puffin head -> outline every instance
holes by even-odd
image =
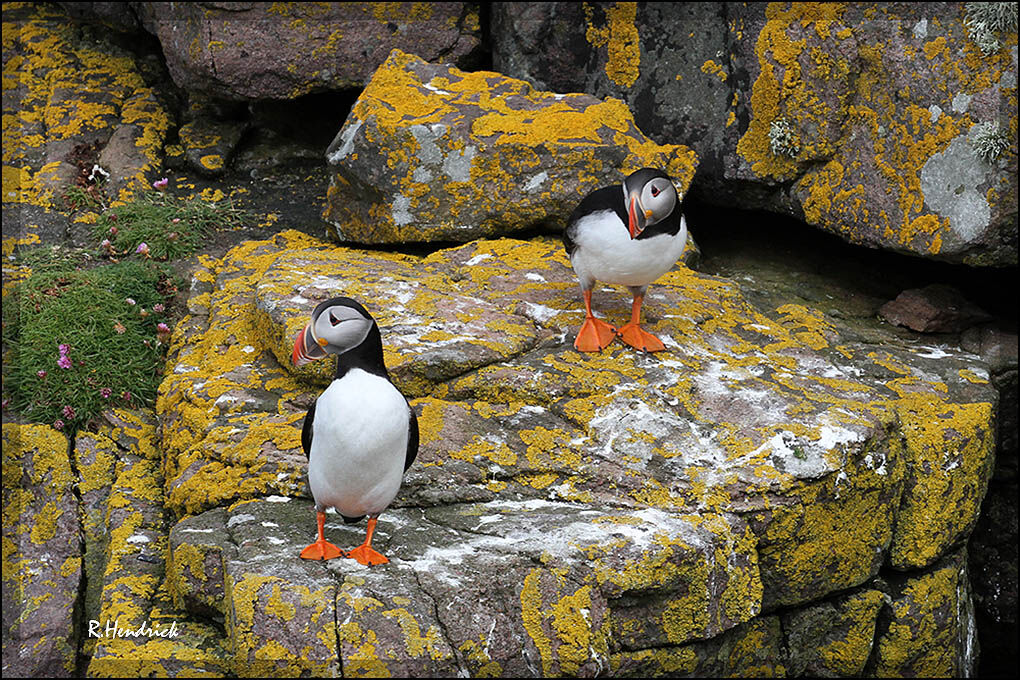
[[[628,228],[632,239],[637,238],[644,229],[665,219],[673,212],[679,202],[677,192],[670,178],[660,170],[652,168],[643,168],[629,175],[623,182],[623,189],[629,217]]]
[[[375,324],[374,319],[362,305],[353,299],[345,297],[335,297],[319,304],[312,313],[311,322],[295,337],[292,361],[297,367],[332,354],[341,354],[361,345]]]

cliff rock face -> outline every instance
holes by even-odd
[[[430,60],[460,63],[479,47],[481,30],[477,9],[464,2],[399,2],[395,3],[324,3],[313,5],[302,3],[133,3],[143,26],[159,39],[170,73],[178,87],[188,91],[232,100],[291,99],[310,92],[363,86],[392,48],[404,49]]]
[[[558,92],[582,92],[624,99],[633,111],[638,126],[657,142],[688,144],[703,159],[695,186],[706,199],[784,212],[854,243],[955,262],[996,266],[1016,264],[1017,42],[1015,10],[1011,27],[1002,27],[958,3],[820,3],[690,3],[684,7],[657,3],[582,5],[574,3],[504,3],[493,9],[494,65],[497,70]]]
[[[932,257],[985,264],[1015,263],[1016,36],[970,33],[960,5],[708,5],[528,3],[493,7],[498,72],[470,73],[391,49],[385,31],[431,61],[465,59],[480,39],[475,10],[459,3],[363,5],[338,9],[242,3],[119,7],[97,2],[91,10],[123,29],[142,18],[160,38],[171,74],[195,95],[176,150],[211,175],[225,171],[241,132],[198,122],[228,99],[289,98],[323,87],[367,86],[329,151],[333,181],[325,216],[348,243],[455,241],[459,245],[421,256],[343,247],[289,229],[195,258],[184,317],[176,326],[155,409],[106,412],[97,430],[63,434],[46,425],[3,422],[4,675],[726,676],[963,676],[975,674],[974,600],[1010,612],[1010,595],[971,588],[971,573],[1003,567],[968,557],[967,545],[989,486],[998,436],[1012,469],[974,546],[1002,542],[999,516],[1015,518],[1016,336],[979,326],[965,332],[964,350],[884,324],[854,290],[820,290],[800,276],[750,260],[714,276],[679,265],[649,288],[645,324],[668,348],[651,356],[617,343],[592,356],[571,347],[584,313],[576,281],[557,239],[505,239],[505,232],[564,219],[582,194],[645,164],[667,168],[685,195],[701,184],[718,201],[787,211],[856,242]],[[4,129],[4,249],[65,238],[54,209],[77,169],[66,160],[77,145],[93,144],[121,201],[156,178],[174,118],[135,58],[44,6],[5,5],[4,66]],[[299,434],[306,409],[331,378],[331,362],[292,367],[290,343],[318,302],[341,293],[362,300],[380,322],[387,366],[419,416],[422,450],[374,538],[391,563],[370,569],[347,559],[312,564],[297,557],[316,529]],[[625,291],[603,286],[593,292],[596,314],[618,324],[631,314]],[[364,528],[329,515],[326,535],[344,549],[361,541]],[[978,142],[996,119],[1007,149],[993,158]],[[4,273],[4,292],[25,269]]]
[[[996,400],[985,365],[970,356],[910,343],[876,343],[813,308],[787,303],[768,315],[750,305],[734,282],[678,267],[648,291],[648,325],[670,349],[650,356],[617,344],[598,355],[579,355],[570,345],[583,313],[561,245],[546,241],[480,240],[423,258],[334,247],[293,231],[238,246],[221,259],[205,258],[193,281],[189,314],[175,332],[156,414],[111,412],[99,433],[80,433],[73,449],[80,499],[83,536],[37,569],[70,579],[67,601],[101,625],[179,631],[174,637],[85,638],[84,623],[69,628],[83,640],[91,674],[282,674],[351,672],[407,674],[540,675],[761,672],[963,674],[973,669],[974,652],[969,607],[965,554],[958,549],[975,522],[991,471]],[[393,507],[383,515],[376,541],[392,562],[371,570],[348,560],[312,564],[296,557],[315,529],[299,436],[304,411],[328,378],[329,365],[291,366],[289,342],[317,301],[341,292],[365,301],[380,321],[388,365],[420,416],[422,448]],[[28,560],[38,542],[28,537],[72,511],[30,503],[9,521],[15,555]],[[6,445],[5,486],[44,501],[46,479],[6,480],[36,446],[23,436]],[[611,321],[627,317],[627,296],[600,288],[595,305]],[[360,542],[362,529],[332,518],[326,525],[330,538],[344,547]],[[11,654],[26,643],[13,621],[5,632]],[[52,446],[48,455],[67,464],[67,448]],[[62,664],[58,645],[46,663]],[[25,577],[9,587],[31,588]]]
[[[776,607],[804,607],[833,594],[846,592],[845,616],[805,626],[798,665],[857,670],[869,659],[874,635],[885,635],[877,613],[897,595],[875,578],[883,564],[904,572],[907,584],[957,547],[973,526],[991,471],[995,401],[985,367],[964,355],[940,356],[923,346],[884,349],[845,335],[819,311],[788,304],[772,318],[749,306],[734,283],[678,268],[648,292],[649,325],[670,347],[666,355],[646,356],[616,344],[599,356],[580,355],[569,347],[582,313],[561,245],[540,242],[479,241],[422,258],[337,248],[291,232],[242,246],[196,274],[191,317],[178,328],[159,404],[167,508],[179,520],[170,536],[168,588],[179,608],[225,619],[236,663],[265,659],[252,650],[272,648],[276,671],[361,667],[398,673],[585,673],[601,666],[622,673],[717,668],[709,646],[770,629]],[[383,516],[377,538],[392,564],[371,571],[348,561],[314,565],[293,558],[315,529],[299,440],[304,410],[327,378],[330,366],[290,367],[290,342],[317,301],[340,292],[368,301],[381,324],[388,365],[420,415],[422,448],[394,508]],[[626,297],[603,289],[595,302],[611,320],[627,316]],[[336,518],[327,529],[341,545],[360,541],[360,527],[344,527]],[[280,641],[294,638],[314,642],[303,651]],[[329,645],[313,647],[319,639],[339,640],[340,660]],[[334,603],[335,612],[308,609],[310,603]],[[849,639],[842,657],[825,647]]]

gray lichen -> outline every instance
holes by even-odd
[[[769,133],[769,140],[770,150],[773,155],[784,155],[792,158],[796,156],[800,149],[800,145],[794,130],[787,120],[783,119],[776,119],[770,124]]]
[[[997,51],[1003,46],[997,35],[1004,32],[1013,32],[1017,31],[1018,11],[1018,5],[1014,2],[972,2],[965,4],[965,18],[964,22],[971,38],[981,50],[983,54],[988,55]]]
[[[977,154],[987,162],[991,162],[1000,156],[1003,152],[1009,148],[1009,139],[1000,129],[998,123],[986,122],[974,125],[974,131],[970,137],[972,146]]]

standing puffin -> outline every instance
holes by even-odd
[[[302,445],[308,459],[309,483],[317,511],[318,539],[301,552],[301,558],[329,560],[345,553],[324,539],[325,509],[334,507],[349,525],[369,516],[365,542],[345,555],[366,565],[384,564],[389,560],[373,549],[371,543],[379,514],[388,507],[399,490],[403,475],[417,456],[419,438],[417,418],[405,397],[392,383],[384,363],[381,336],[376,322],[363,306],[351,298],[337,297],[321,303],[314,309],[311,322],[295,337],[292,361],[297,367],[332,354],[337,355],[335,378],[306,413],[302,433]]]
[[[603,350],[618,334],[626,344],[652,353],[666,348],[660,340],[640,327],[641,304],[648,285],[672,268],[683,252],[687,237],[687,228],[676,189],[668,176],[657,169],[643,168],[629,175],[622,184],[601,188],[588,194],[571,214],[563,235],[564,244],[581,287],[586,311],[586,318],[573,345],[580,351],[592,352]],[[618,330],[611,325],[594,317],[591,307],[591,293],[596,281],[626,285],[633,295],[631,321]]]

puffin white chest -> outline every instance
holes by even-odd
[[[646,286],[670,270],[682,254],[687,238],[686,221],[681,216],[681,228],[676,235],[662,234],[643,239],[631,239],[626,225],[622,223],[615,211],[600,211],[584,217],[578,221],[575,238],[576,247],[571,257],[572,265],[582,285],[591,285],[594,280],[630,286]]]
[[[404,397],[388,380],[359,369],[352,369],[329,386],[317,400],[312,430],[312,443],[309,455],[309,483],[317,508],[335,507],[342,515],[355,516],[379,513],[389,505],[399,489],[402,479],[409,433],[409,410]]]

